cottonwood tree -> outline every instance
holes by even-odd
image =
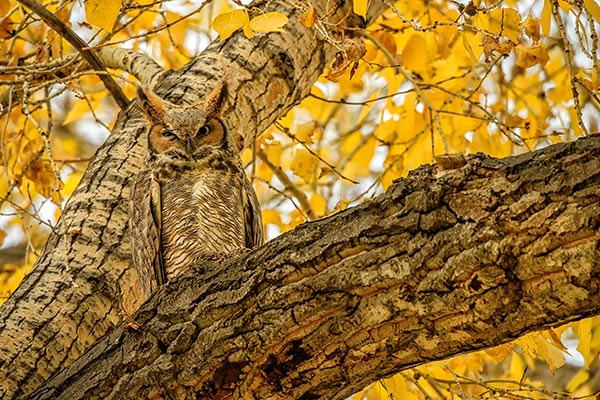
[[[536,356],[554,369],[564,365],[562,334],[577,335],[585,366],[555,389],[584,394],[592,392],[599,330],[594,319],[579,320],[598,314],[598,190],[598,138],[573,139],[596,132],[598,99],[597,23],[600,11],[596,3],[547,1],[530,8],[513,3],[383,2],[265,2],[231,8],[227,3],[85,2],[86,18],[72,2],[40,4],[27,0],[18,3],[0,1],[3,58],[1,104],[5,248],[24,248],[23,264],[3,265],[3,288],[12,293],[0,310],[0,385],[4,398],[160,397],[193,398],[343,398],[385,377],[356,396],[446,397],[557,396],[531,373]],[[220,80],[227,80],[231,92],[224,113],[225,125],[241,135],[246,147],[242,154],[263,205],[263,217],[271,236],[281,235],[253,252],[209,260],[161,289],[142,306],[127,237],[127,201],[131,179],[144,162],[144,123],[132,98],[136,80],[173,102],[193,103]],[[409,170],[442,154],[479,152],[506,158],[445,156],[399,180]],[[494,346],[491,350],[454,358],[443,364],[416,365]],[[90,159],[95,143],[116,117],[109,136]],[[215,34],[206,28],[210,22],[220,37],[202,51]],[[32,267],[19,287],[16,282]]]

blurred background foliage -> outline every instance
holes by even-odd
[[[382,192],[397,178],[442,154],[483,152],[496,157],[510,156],[599,131],[598,29],[600,6],[593,0],[509,0],[491,1],[402,0],[394,3],[383,0],[389,8],[372,27],[351,32],[350,43],[329,38],[328,27],[308,1],[294,0],[290,4],[305,11],[301,22],[353,57],[345,63],[333,63],[315,85],[310,96],[258,137],[254,147],[243,150],[242,157],[260,198],[267,235],[270,239],[308,220],[314,220],[369,199]],[[68,43],[15,0],[0,0],[0,250],[0,303],[6,299],[32,267],[51,231],[61,232],[57,220],[94,153],[108,135],[119,111],[99,80]],[[503,346],[418,367],[366,388],[353,398],[382,399],[550,398],[595,397],[599,384],[600,320],[595,318],[574,323],[562,328],[533,333]],[[145,52],[167,69],[178,69],[200,53],[213,40],[223,39],[240,28],[249,37],[253,31],[285,30],[285,21],[280,16],[261,16],[260,11],[234,0],[101,0],[51,0],[43,4],[92,46],[116,46]],[[110,71],[129,98],[133,97],[137,79],[123,71]],[[363,15],[369,0],[353,0],[355,12]]]

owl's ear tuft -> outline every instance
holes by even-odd
[[[208,118],[219,116],[223,108],[225,101],[227,97],[227,87],[225,81],[220,81],[214,89],[209,93],[207,97],[203,103],[203,107],[206,111],[207,117]]]
[[[161,122],[165,113],[165,104],[164,100],[157,95],[155,93],[140,86],[138,86],[137,91],[137,96],[139,100],[140,105],[146,117],[152,121],[157,122]]]

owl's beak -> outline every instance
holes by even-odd
[[[195,147],[193,143],[191,138],[188,138],[185,142],[186,150],[189,155],[193,154],[195,149]]]

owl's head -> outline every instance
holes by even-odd
[[[226,95],[226,86],[224,82],[220,82],[204,100],[191,106],[179,106],[162,99],[151,91],[138,87],[138,98],[145,117],[149,121],[148,138],[148,144],[151,155],[166,160],[179,161],[198,161],[217,151],[235,151],[235,144],[228,136],[224,125],[220,117]]]

